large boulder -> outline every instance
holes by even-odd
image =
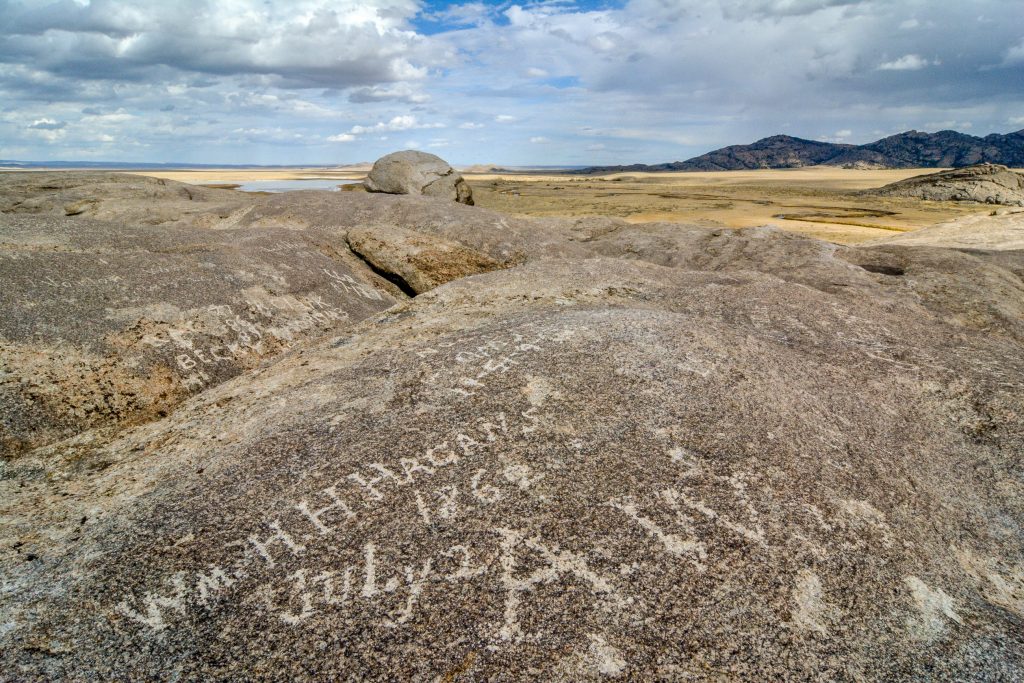
[[[377,160],[364,182],[364,186],[368,191],[381,193],[423,195],[448,199],[469,205],[473,205],[472,192],[468,184],[447,162],[435,155],[413,150],[406,150],[387,155]]]
[[[877,195],[897,197],[912,197],[935,201],[965,201],[1016,206],[1024,206],[1024,175],[1001,165],[984,163],[977,165],[917,176],[893,183],[869,192]]]

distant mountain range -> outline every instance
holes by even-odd
[[[803,139],[786,135],[777,135],[762,139],[748,145],[732,145],[687,160],[652,165],[642,164],[582,167],[524,167],[513,169],[519,172],[549,172],[561,170],[573,173],[596,174],[622,172],[713,171],[795,168],[818,165],[857,168],[931,168],[962,167],[984,162],[1001,164],[1013,168],[1024,168],[1024,129],[1016,132],[978,137],[950,130],[929,133],[912,130],[863,145],[840,144]],[[147,170],[155,169],[252,168],[256,166],[217,164],[58,161],[34,162],[0,160],[0,167],[15,168],[75,168]],[[306,168],[349,168],[336,166],[305,165]],[[282,165],[259,168],[291,168]],[[513,170],[495,167],[491,171]]]
[[[1024,166],[1024,130],[1006,134],[995,134],[979,137],[948,130],[935,133],[928,133],[912,130],[863,145],[840,144],[808,140],[785,135],[772,136],[747,145],[733,145],[684,161],[650,165],[641,164],[591,167],[576,172],[590,173],[681,171],[713,171],[794,168],[817,165],[857,168],[923,168],[962,167],[984,162],[996,163],[1018,168]]]

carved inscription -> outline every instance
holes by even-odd
[[[495,504],[514,492],[523,492],[542,478],[523,464],[509,464],[499,471],[483,467],[473,468],[468,481],[431,486],[431,480],[451,466],[471,459],[517,433],[502,412],[478,420],[418,453],[392,463],[372,462],[344,473],[322,488],[278,508],[278,512],[245,537],[229,543],[226,549],[235,556],[228,563],[173,575],[164,590],[126,598],[116,605],[117,612],[157,632],[166,627],[168,615],[183,614],[190,607],[203,608],[219,593],[253,583],[257,577],[287,561],[289,566],[310,556],[310,549],[350,531],[362,516],[394,503],[395,496],[407,490],[412,494],[420,520],[427,525],[451,520],[469,508]],[[441,558],[423,558],[386,580],[377,581],[377,546],[367,545],[359,566],[310,567],[289,576],[290,589],[270,582],[257,588],[265,606],[290,605],[282,614],[284,623],[299,624],[323,605],[340,605],[353,596],[353,576],[363,576],[359,596],[364,599],[408,590],[407,604],[392,617],[395,624],[405,623],[427,581],[436,578],[436,569],[444,564]],[[470,544],[452,546],[445,556],[459,564],[447,574],[457,578],[472,578],[482,572],[471,559]]]
[[[591,570],[583,556],[567,550],[545,544],[539,537],[526,535],[513,529],[502,528],[497,530],[501,537],[501,585],[505,592],[504,619],[498,633],[501,639],[514,641],[527,639],[519,621],[519,611],[525,595],[534,590],[540,585],[562,579],[568,579],[578,581],[588,587],[592,593],[600,599],[605,609],[622,609],[626,603],[607,578]],[[526,574],[521,574],[518,566],[523,555],[530,555],[530,566],[534,569]]]
[[[202,388],[210,379],[210,370],[221,364],[242,362],[248,357],[262,357],[275,349],[291,347],[305,331],[315,328],[327,328],[350,317],[348,312],[314,294],[295,296],[259,296],[252,294],[236,305],[210,305],[200,312],[201,323],[191,320],[162,332],[143,336],[142,343],[157,348],[169,347],[174,349],[175,362],[186,386],[190,388]],[[357,295],[380,300],[380,294],[370,287]],[[208,340],[211,335],[221,337],[223,341],[211,344]]]
[[[544,342],[551,341],[559,342],[564,340],[544,331],[527,326],[511,333],[506,332],[483,339],[458,338],[441,342],[434,346],[421,349],[416,352],[421,358],[444,354],[453,360],[459,372],[453,386],[446,390],[461,397],[472,397],[487,386],[487,382],[495,376],[504,374],[521,364],[525,358],[542,350]]]
[[[323,273],[330,278],[329,283],[333,290],[339,293],[352,296],[356,296],[374,300],[383,300],[384,298],[381,293],[372,287],[356,280],[348,274],[339,274],[334,269],[322,268]]]
[[[412,617],[425,589],[433,583],[450,584],[472,579],[486,572],[486,565],[478,562],[466,545],[454,545],[436,557],[428,557],[412,564],[404,564],[396,569],[386,567],[380,551],[374,543],[365,543],[360,557],[350,562],[338,564],[329,569],[299,569],[285,577],[284,583],[272,581],[262,584],[254,591],[262,608],[288,626],[297,626],[319,613],[329,610],[366,610],[374,606],[384,606],[383,625],[397,628]]]
[[[227,599],[257,608],[273,623],[299,629],[323,616],[342,614],[387,628],[402,628],[439,596],[472,588],[494,596],[496,610],[484,633],[495,645],[544,641],[537,618],[549,596],[564,596],[566,585],[603,619],[643,617],[643,597],[629,590],[631,573],[652,565],[634,561],[629,572],[611,563],[607,552],[580,542],[559,543],[510,521],[457,535],[420,553],[380,535],[347,543],[371,523],[380,521],[382,511],[403,507],[403,525],[423,525],[423,531],[451,533],[461,519],[480,519],[487,508],[509,500],[543,501],[549,473],[503,454],[506,445],[536,433],[543,418],[537,402],[518,413],[495,412],[427,442],[419,450],[359,464],[280,504],[264,520],[225,547],[227,558],[206,567],[171,574],[159,590],[124,596],[112,609],[140,627],[159,633],[191,612],[213,609]],[[748,491],[752,478],[741,472],[722,472],[682,447],[666,451],[677,472],[645,493],[606,500],[609,511],[640,529],[655,549],[653,566],[662,565],[666,554],[678,568],[699,574],[715,571],[710,557],[716,536],[729,536],[768,550],[764,526]],[[480,340],[461,339],[419,351],[421,355],[448,354],[458,372],[457,394],[470,397],[492,377],[509,371],[557,335],[534,328]]]
[[[674,522],[671,530],[653,520],[653,515],[643,513],[634,501],[612,500],[608,505],[619,510],[661,544],[666,553],[689,560],[697,571],[706,571],[707,546],[697,538],[696,522],[701,518],[746,541],[764,548],[768,547],[758,513],[747,494],[746,474],[740,473],[720,475],[706,470],[695,455],[682,448],[674,448],[667,453],[671,461],[683,469],[679,477],[680,486],[665,488],[657,492],[652,510],[671,511]],[[714,485],[729,492],[732,511],[728,515],[703,499],[702,492],[707,490],[709,481]],[[734,512],[741,508],[745,514],[740,518]]]

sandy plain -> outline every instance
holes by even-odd
[[[846,245],[910,231],[966,215],[991,213],[993,206],[870,196],[863,191],[917,175],[936,172],[941,169],[859,170],[828,167],[810,167],[801,169],[672,173],[622,173],[599,176],[523,173],[463,173],[473,189],[476,205],[505,212],[533,216],[616,216],[631,222],[663,221],[692,223],[714,227],[749,227],[769,225]],[[367,169],[346,167],[335,170],[321,168],[148,171],[138,173],[192,183],[229,185],[248,181],[318,179],[361,180]]]

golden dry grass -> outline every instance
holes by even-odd
[[[634,222],[661,221],[682,222],[721,227],[747,227],[770,225],[824,239],[848,244],[913,230],[964,215],[990,211],[992,207],[861,195],[861,191],[938,169],[856,170],[827,167],[813,167],[800,169],[683,173],[624,173],[599,176],[492,174],[467,174],[477,205],[511,213],[539,216],[559,216],[610,215]]]
[[[623,173],[599,176],[547,175],[507,173],[465,173],[478,206],[521,215],[570,217],[592,215],[616,216],[631,222],[668,221],[720,227],[748,227],[768,225],[840,243],[849,244],[914,230],[968,214],[988,213],[992,208],[976,205],[863,195],[861,191],[939,169],[857,170],[828,167],[811,167],[798,169],[686,173]],[[196,184],[230,184],[261,180],[289,180],[322,178],[360,181],[368,169],[349,167],[335,170],[319,168],[190,170],[184,171],[143,171],[138,173]]]

